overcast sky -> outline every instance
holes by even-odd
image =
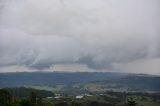
[[[0,0],[0,72],[17,71],[33,71],[38,70],[43,71],[47,70],[72,71],[112,71],[138,73],[160,74],[160,0]]]

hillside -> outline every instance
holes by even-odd
[[[62,89],[65,90],[63,89],[72,90],[67,87],[75,89],[74,88],[74,86],[79,85],[77,86],[81,85],[80,88],[86,89],[86,87],[95,87],[93,88],[100,87],[97,89],[101,90],[105,90],[118,89],[122,88],[122,90],[135,91],[160,91],[160,77],[158,76],[145,75],[135,74],[114,73],[108,72],[93,72],[91,73],[87,72],[67,73],[63,73],[49,72],[45,73],[37,72],[31,73],[24,72],[20,73],[1,73],[0,76],[0,86],[1,88],[6,87],[28,86],[47,86],[54,87],[58,85],[63,85]]]

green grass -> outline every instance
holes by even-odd
[[[139,106],[143,105],[146,106],[160,106],[160,103],[151,101],[138,101],[136,102],[140,105]]]
[[[37,86],[33,85],[31,86],[27,86],[35,89],[36,89],[49,91],[56,92],[62,91],[65,86],[66,85],[57,85],[53,87],[51,86]]]

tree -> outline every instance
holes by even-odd
[[[91,101],[90,106],[99,106],[99,103],[96,101]]]
[[[130,106],[136,106],[137,104],[133,98],[134,97],[131,97],[127,99],[127,105]]]
[[[10,106],[12,101],[12,97],[10,93],[6,90],[4,89],[0,89],[0,106]]]
[[[20,106],[31,106],[31,102],[28,100],[27,99],[23,99],[22,101],[21,99]]]
[[[35,90],[34,89],[31,93],[30,99],[31,101],[31,106],[35,106],[37,103],[37,91]]]

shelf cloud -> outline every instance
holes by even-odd
[[[13,65],[24,66],[31,69],[46,69],[57,64],[85,64],[89,68],[95,70],[121,70],[126,69],[130,72],[132,72],[136,64],[143,62],[142,68],[139,68],[145,73],[145,61],[151,61],[150,64],[157,64],[157,61],[152,61],[155,60],[160,59],[160,11],[160,0],[1,0],[0,3],[0,67],[8,67]],[[154,69],[155,73],[159,73],[160,68]],[[123,68],[130,63],[129,68]],[[152,71],[146,73],[152,73],[153,69]]]

